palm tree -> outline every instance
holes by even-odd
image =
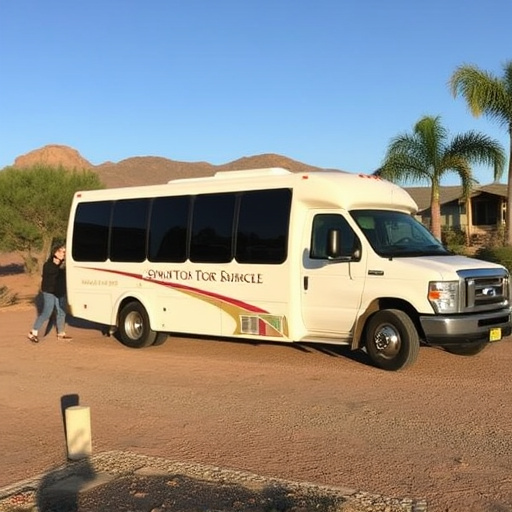
[[[508,130],[510,141],[508,168],[508,180],[506,238],[507,245],[512,245],[512,60],[504,64],[504,75],[500,78],[481,70],[474,66],[466,65],[458,67],[452,75],[450,82],[452,92],[455,98],[459,92],[465,99],[472,114],[477,118],[482,114],[495,121]]]
[[[391,140],[383,164],[377,173],[382,177],[391,181],[406,182],[428,182],[431,187],[431,231],[437,238],[441,240],[440,190],[442,177],[450,172],[456,173],[461,179],[464,197],[469,198],[473,184],[477,181],[472,176],[471,163],[487,164],[493,166],[495,180],[499,179],[503,171],[505,158],[503,149],[499,143],[484,135],[471,131],[456,136],[448,141],[448,131],[441,123],[440,117],[425,116],[415,124],[412,134],[405,134],[399,135]]]

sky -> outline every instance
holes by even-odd
[[[440,116],[451,137],[473,129],[496,139],[509,151],[507,130],[484,118],[472,118],[462,97],[453,98],[447,82],[459,65],[471,64],[502,77],[504,63],[512,59],[512,0],[110,0],[0,0],[0,169],[13,164],[16,157],[49,144],[70,145],[93,165],[139,156],[157,156],[185,162],[205,161],[217,166],[244,157],[274,152],[310,165],[369,174],[381,165],[391,138],[412,131],[414,124],[425,115]],[[492,168],[475,168],[475,177],[482,185],[493,182]],[[442,185],[459,185],[456,175],[444,179]]]

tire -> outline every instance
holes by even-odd
[[[390,371],[397,371],[413,364],[418,357],[420,345],[417,331],[414,324],[409,316],[401,310],[390,309],[380,311],[373,315],[367,323],[365,331],[365,344],[368,355],[374,364],[379,368]]]
[[[472,356],[477,354],[483,350],[487,346],[488,342],[486,340],[485,342],[465,344],[445,346],[446,351],[456,355],[467,356]]]
[[[157,337],[157,332],[150,329],[149,317],[144,307],[136,300],[125,305],[120,312],[119,317],[119,324],[116,334],[121,343],[130,348],[143,348],[153,345]]]
[[[157,332],[156,335],[155,340],[152,345],[155,346],[159,346],[163,344],[164,344],[168,337],[168,335],[167,333]]]

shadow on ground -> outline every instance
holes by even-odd
[[[152,476],[131,474],[114,478],[104,474],[98,474],[89,462],[83,462],[70,474],[69,468],[57,469],[49,472],[41,479],[37,489],[27,487],[20,489],[0,502],[0,511],[31,510],[34,504],[39,512],[110,512],[119,511],[142,512],[150,511],[185,512],[207,511],[224,512],[331,512],[340,510],[341,505],[347,501],[345,497],[324,495],[320,490],[292,488],[273,483],[264,485],[260,482],[246,486],[226,481],[211,481],[175,473]]]
[[[258,492],[237,484],[211,482],[182,475],[170,475],[166,476],[132,476],[119,479],[106,486],[100,486],[80,496],[78,512],[99,512],[105,510],[128,510],[132,511],[163,510],[170,512],[194,512],[200,510],[210,510],[220,512],[267,512],[271,511],[294,512],[314,511],[325,512],[337,510],[344,500],[340,498],[327,497],[318,495],[307,495],[278,486],[266,486]]]
[[[25,271],[24,266],[25,265],[21,264],[11,263],[13,264],[4,265],[0,265],[0,276],[5,276],[23,274]]]

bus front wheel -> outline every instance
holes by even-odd
[[[418,333],[413,322],[407,314],[401,310],[391,309],[378,311],[370,318],[366,327],[366,336],[365,343],[368,354],[375,365],[385,370],[396,371],[404,368],[412,364],[417,358],[420,346]]]
[[[126,346],[133,348],[143,348],[153,345],[157,337],[157,332],[151,330],[150,326],[149,317],[144,307],[139,302],[133,301],[125,305],[121,310],[119,316],[119,323],[117,333],[119,340]]]

